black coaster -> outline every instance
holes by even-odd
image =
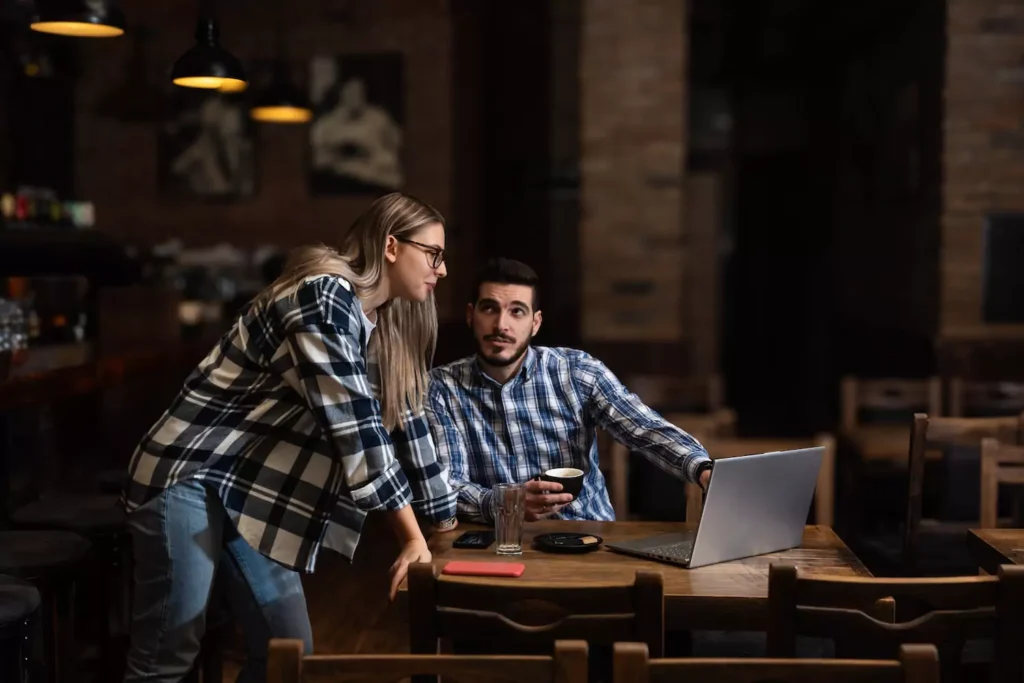
[[[555,553],[586,553],[597,549],[603,542],[602,537],[591,534],[568,532],[558,532],[538,535],[534,539],[534,543],[538,550]]]

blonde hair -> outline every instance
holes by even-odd
[[[384,274],[386,245],[388,236],[407,237],[433,223],[445,224],[444,219],[436,209],[410,196],[397,192],[380,197],[352,225],[343,238],[338,250],[322,245],[302,247],[292,252],[280,276],[254,299],[257,305],[268,305],[285,291],[296,287],[308,277],[327,274],[342,277],[353,285],[357,296],[362,296],[375,289]],[[414,302],[396,298],[379,307],[376,331],[371,340],[370,353],[376,353],[379,360],[382,422],[389,431],[400,425],[403,411],[410,409],[417,413],[422,409],[428,381],[428,371],[435,352],[438,326],[435,301],[432,293],[425,302]]]

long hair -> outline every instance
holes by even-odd
[[[407,237],[433,223],[444,225],[444,219],[436,209],[410,196],[396,192],[377,199],[352,225],[336,250],[324,245],[301,247],[291,254],[280,276],[254,299],[257,305],[269,304],[284,292],[297,286],[308,277],[325,274],[338,276],[350,282],[358,297],[369,293],[378,285],[384,273],[385,263],[384,253],[388,236]],[[378,308],[377,326],[369,351],[376,354],[379,362],[382,417],[383,424],[389,431],[399,425],[405,409],[421,411],[428,381],[428,371],[435,352],[438,326],[435,300],[432,293],[425,302],[413,302],[396,298]]]

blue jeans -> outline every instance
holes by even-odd
[[[133,620],[125,681],[129,683],[147,682],[178,683],[187,675],[198,654],[215,577],[221,582],[234,620],[243,627],[247,651],[246,661],[238,677],[239,683],[265,683],[268,640],[273,637],[303,639],[307,654],[312,653],[312,634],[299,573],[278,564],[256,551],[237,533],[218,496],[197,481],[183,481],[172,487],[128,515],[135,563]]]

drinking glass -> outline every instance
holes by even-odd
[[[500,555],[518,555],[522,553],[522,538],[525,513],[525,498],[526,490],[524,484],[514,483],[507,484],[497,484],[492,487],[496,538],[496,553]]]

